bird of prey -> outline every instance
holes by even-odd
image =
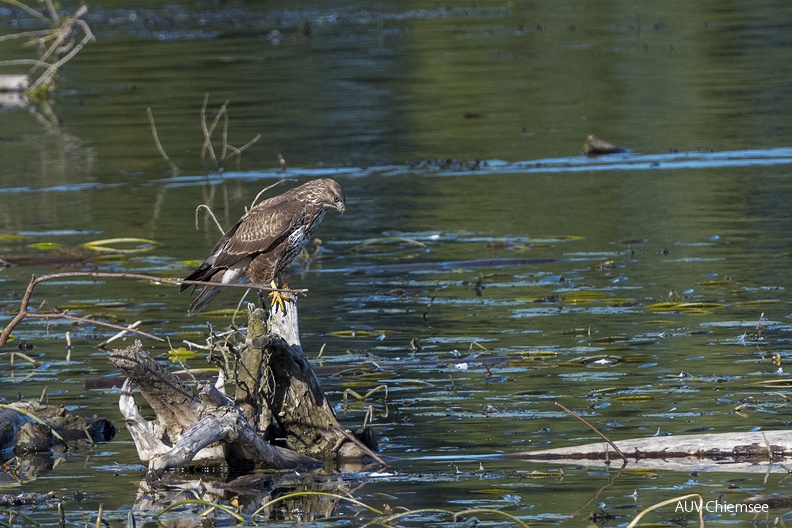
[[[327,178],[318,178],[263,201],[253,207],[218,241],[209,257],[184,280],[203,281],[215,283],[227,283],[244,282],[246,275],[252,283],[259,285],[269,284],[277,289],[275,280],[303,249],[329,209],[337,209],[342,215],[345,210],[345,195],[337,182]],[[217,294],[221,288],[207,285],[189,306],[188,315],[192,315],[203,309]],[[273,292],[274,301],[279,303],[283,310],[283,302],[277,292]],[[191,285],[181,284],[180,291],[187,289]]]

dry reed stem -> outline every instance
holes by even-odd
[[[627,465],[628,461],[627,457],[624,454],[613,441],[612,441],[602,433],[595,427],[583,418],[563,405],[558,402],[555,402],[555,405],[559,407],[567,413],[579,420],[591,429],[598,435],[606,441],[616,452],[623,461],[623,467]]]
[[[177,166],[173,163],[163,148],[159,139],[152,111],[150,107],[146,108],[155,144],[160,154],[166,162],[170,165],[172,174],[177,176],[180,172]]]
[[[29,91],[33,91],[44,82],[50,81],[59,68],[72,58],[87,44],[95,39],[87,23],[80,18],[87,12],[87,7],[83,5],[78,10],[72,18],[65,24],[58,29],[59,35],[59,41],[63,40],[67,36],[73,31],[75,25],[79,26],[82,30],[84,34],[83,39],[76,45],[63,57],[49,66],[45,72],[30,86]],[[58,41],[55,42],[44,56],[48,57],[56,48]]]

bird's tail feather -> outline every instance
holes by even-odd
[[[212,265],[204,261],[202,264],[183,280],[190,281],[211,281],[213,276],[216,272],[216,270],[212,268]],[[188,284],[181,284],[179,290],[181,292],[189,288],[194,285]]]
[[[220,292],[221,288],[206,286],[202,290],[198,296],[193,300],[188,309],[187,315],[191,316],[201,311],[205,306],[211,302],[216,295]]]
[[[193,300],[188,309],[188,316],[194,315],[203,309],[220,292],[221,288],[210,286],[203,286],[198,296]],[[206,269],[199,268],[189,276],[186,280],[196,280],[221,283],[226,270],[217,270],[212,272],[207,265]],[[189,287],[189,285],[182,285],[182,288]]]

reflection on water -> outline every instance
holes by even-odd
[[[497,508],[531,522],[623,524],[649,505],[686,493],[740,500],[753,493],[783,491],[782,476],[626,471],[599,466],[566,468],[484,456],[595,441],[596,435],[552,405],[559,400],[614,438],[787,428],[789,341],[789,205],[792,194],[787,50],[779,35],[790,7],[781,2],[764,5],[655,4],[606,9],[557,4],[445,9],[417,5],[319,6],[303,11],[251,3],[201,9],[141,0],[134,8],[116,1],[90,10],[98,40],[65,68],[57,101],[60,128],[45,128],[24,109],[0,112],[0,257],[20,264],[0,269],[0,317],[10,318],[31,275],[64,270],[128,271],[182,278],[217,240],[217,228],[201,213],[195,230],[195,207],[207,203],[224,227],[232,224],[261,189],[281,178],[335,177],[347,192],[348,212],[321,224],[321,256],[295,268],[287,281],[310,292],[300,303],[305,350],[327,374],[322,382],[343,424],[358,426],[371,407],[384,453],[397,459],[387,473],[344,475],[343,483],[357,499],[379,508]],[[113,333],[100,327],[30,321],[18,326],[12,346],[26,340],[43,367],[4,364],[2,398],[38,398],[46,388],[50,401],[118,420],[116,390],[85,390],[85,380],[115,373],[97,344]],[[80,279],[41,284],[32,305],[69,308],[75,315],[94,316],[170,338],[175,347],[231,320],[185,316],[189,297],[168,286],[126,281]],[[60,460],[52,473],[21,485],[24,491],[88,494],[66,510],[70,520],[95,512],[101,502],[108,517],[126,521],[125,505],[150,499],[136,487],[142,474],[130,439],[124,430],[114,442]],[[202,161],[201,106],[206,92],[214,109],[229,99],[227,142],[239,146],[261,133],[263,139],[221,169]],[[75,249],[92,240],[122,237],[153,239],[160,244],[144,252],[110,256],[90,254],[66,261],[46,244]],[[629,154],[586,159],[580,151],[588,133],[630,147]],[[154,145],[145,108],[152,108],[162,146],[182,171],[174,177]],[[347,387],[363,394],[382,384],[389,386],[362,402],[342,400]],[[341,503],[331,514],[358,520],[356,508]],[[56,522],[53,508],[25,512],[45,522]],[[236,293],[224,292],[214,303],[231,308],[239,301]],[[449,515],[438,513],[422,520],[451,526]],[[655,519],[671,521],[681,516],[668,508]],[[164,360],[166,349],[149,342],[151,352]],[[284,36],[277,44],[265,36],[274,28]],[[707,523],[725,524],[734,518],[714,515]],[[287,491],[318,483],[284,483]],[[74,346],[67,361],[66,330]]]

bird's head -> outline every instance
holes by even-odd
[[[325,208],[336,208],[342,215],[345,211],[345,196],[339,184],[334,180],[327,178],[321,179],[323,187],[320,197],[320,201]]]

